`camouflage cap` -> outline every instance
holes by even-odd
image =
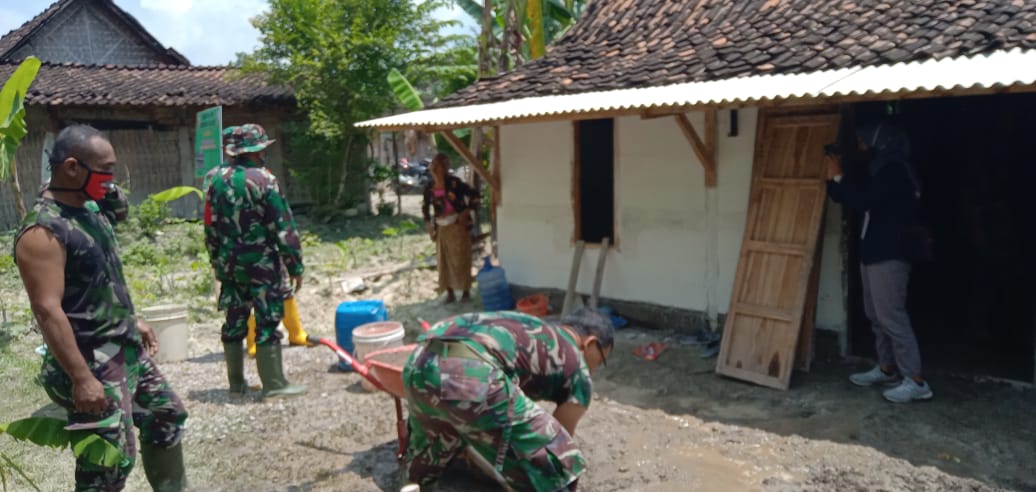
[[[269,138],[264,128],[260,125],[252,123],[248,123],[237,127],[229,127],[233,129],[229,137],[224,133],[224,140],[226,142],[225,152],[231,156],[236,156],[247,153],[261,151],[276,141]]]
[[[240,127],[235,125],[224,128],[222,132],[222,143],[224,152],[229,152],[230,146],[236,144],[237,140],[236,133]]]
[[[585,336],[596,336],[601,344],[602,348],[608,349],[613,347],[614,341],[615,329],[609,317],[587,307],[580,307],[569,314],[561,318],[560,323],[570,326],[578,330]]]

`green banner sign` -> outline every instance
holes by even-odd
[[[196,177],[203,177],[209,170],[220,165],[223,159],[222,136],[222,106],[207,109],[197,113],[196,124],[195,150],[196,154]]]

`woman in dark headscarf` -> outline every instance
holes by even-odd
[[[910,142],[902,129],[886,122],[862,127],[856,133],[865,168],[843,177],[840,163],[828,155],[828,194],[835,201],[864,214],[860,237],[861,272],[865,312],[872,325],[879,365],[868,371],[851,375],[850,381],[860,386],[897,384],[894,388],[884,391],[883,396],[890,401],[900,403],[932,398],[933,393],[921,374],[921,359],[916,339],[906,307],[907,288],[911,267],[908,258],[906,240],[912,227],[917,224],[921,186],[910,160]]]

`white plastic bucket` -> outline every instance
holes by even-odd
[[[363,362],[367,354],[382,349],[403,346],[403,340],[405,333],[402,323],[391,321],[378,321],[364,324],[352,330],[352,339],[355,350],[355,356],[357,360]],[[365,379],[361,379],[361,384],[367,391],[377,391],[375,387]]]
[[[141,310],[141,317],[154,330],[160,349],[154,359],[158,362],[172,362],[186,359],[188,355],[188,344],[189,332],[187,320],[187,309],[185,305],[172,304],[148,307]]]

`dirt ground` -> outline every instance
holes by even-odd
[[[673,333],[622,328],[608,366],[595,375],[594,403],[578,428],[577,438],[588,459],[589,469],[580,482],[581,490],[596,491],[947,491],[1036,490],[1036,395],[1031,389],[936,374],[930,376],[936,397],[930,402],[900,406],[883,402],[878,389],[854,388],[845,377],[865,364],[830,360],[818,360],[809,374],[796,373],[790,391],[781,392],[715,376],[715,359],[701,359],[698,347],[681,345]],[[184,443],[192,491],[395,491],[400,486],[396,453],[396,422],[391,397],[362,390],[359,375],[336,371],[336,357],[324,347],[284,349],[287,378],[309,385],[307,396],[265,403],[259,396],[254,362],[246,363],[248,381],[257,388],[244,397],[228,397],[217,319],[211,318],[190,327],[189,360],[160,365],[191,413]],[[478,308],[477,303],[446,306],[434,297],[435,272],[425,269],[382,278],[358,296],[344,295],[335,278],[310,278],[298,298],[304,324],[312,335],[334,337],[334,309],[340,301],[377,297],[387,302],[391,318],[405,323],[410,341],[417,333],[416,317],[432,320]],[[46,464],[29,467],[43,490],[70,490],[72,481],[72,460],[67,451],[41,450],[51,457]],[[440,491],[494,490],[492,484],[476,472],[457,464],[438,486]],[[672,347],[651,363],[633,356],[631,348],[651,341],[668,341]],[[127,490],[148,490],[139,465],[132,475]]]
[[[1000,384],[932,377],[937,399],[923,404],[894,406],[881,400],[878,390],[854,388],[844,378],[855,366],[821,361],[809,375],[797,374],[791,391],[780,392],[718,377],[713,373],[714,359],[701,359],[697,348],[682,346],[672,338],[673,347],[653,363],[633,357],[630,349],[649,340],[665,340],[665,333],[623,328],[608,366],[595,376],[596,398],[577,433],[590,465],[580,485],[589,491],[908,490],[1036,490],[1032,417],[1036,408],[1033,392]],[[244,398],[228,398],[216,323],[192,327],[191,359],[162,366],[192,413],[185,445],[194,490],[388,491],[399,489],[393,400],[385,394],[362,391],[358,375],[334,371],[335,356],[324,348],[292,348],[285,351],[288,378],[309,385],[308,396],[271,403],[262,402],[256,391]],[[434,283],[434,272],[415,272],[413,296],[397,297],[389,312],[414,330],[414,316],[437,319],[464,309],[448,309],[428,295]],[[335,300],[304,296],[299,297],[306,323],[314,334],[331,336]],[[473,471],[457,466],[438,488],[443,491],[492,490],[492,485]],[[133,473],[131,490],[147,489],[141,473]],[[258,385],[253,363],[248,365],[250,383]]]

